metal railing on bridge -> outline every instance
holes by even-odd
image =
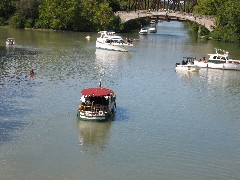
[[[193,8],[196,4],[197,6],[197,0],[128,0],[126,7],[126,11],[135,10],[133,11],[140,10],[156,10],[163,9],[179,11],[188,13],[193,11]]]

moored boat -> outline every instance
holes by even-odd
[[[15,39],[13,38],[7,38],[6,43],[7,46],[11,45],[15,45]]]
[[[148,30],[149,33],[156,33],[157,32],[156,21],[155,20],[151,20],[149,29]]]
[[[156,26],[150,26],[148,30],[150,34],[151,33],[156,33],[157,31],[157,30]]]
[[[202,67],[193,64],[194,58],[192,57],[183,57],[182,63],[180,64],[181,63],[176,63],[175,71],[176,70],[186,71],[193,72],[198,72],[201,68]]]
[[[208,60],[205,59],[205,57],[202,59],[198,60],[194,60],[194,65],[197,65],[203,68],[221,69],[224,70],[240,70],[240,60],[234,60],[230,58],[229,53],[229,52],[224,50],[218,49],[214,49],[217,51],[213,54],[208,54],[209,56]],[[223,53],[219,53],[220,50]]]
[[[141,28],[141,30],[139,32],[140,35],[147,35],[148,33],[148,29],[146,28]]]
[[[77,116],[80,120],[93,121],[105,121],[110,120],[114,117],[116,106],[116,96],[114,92],[110,89],[99,86],[100,87],[92,88],[87,88],[82,90],[81,92],[82,96],[81,97],[81,101],[78,109]]]
[[[96,48],[100,48],[103,49],[116,51],[127,52],[129,47],[133,47],[132,40],[128,39],[125,42],[123,39],[120,35],[118,35],[113,31],[100,31],[99,33],[101,34],[100,37],[97,38],[96,43]]]

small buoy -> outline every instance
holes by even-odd
[[[90,39],[90,36],[87,36],[86,39]]]

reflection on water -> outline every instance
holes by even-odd
[[[240,71],[227,70],[209,69],[205,69],[203,72],[207,79],[207,81],[209,84],[210,85],[216,86],[220,86],[221,88],[226,87],[237,88],[239,89],[240,87]]]
[[[199,71],[194,72],[183,70],[175,70],[176,72],[179,76],[179,77],[184,78],[190,78],[195,76],[199,76]]]
[[[13,132],[23,127],[24,125],[24,123],[16,121],[0,121],[0,146],[2,142],[12,141],[13,139]],[[1,118],[1,113],[0,116]]]
[[[182,24],[178,22],[163,22],[158,27],[158,33],[140,39],[138,32],[126,34],[126,37],[139,37],[131,51],[126,53],[96,49],[94,44],[98,34],[92,32],[90,41],[86,40],[87,33],[67,32],[49,32],[6,29],[0,29],[0,40],[5,43],[6,37],[13,37],[18,41],[15,48],[8,49],[4,46],[0,46],[0,163],[0,169],[1,179],[15,180],[20,179],[132,179],[239,179],[239,162],[235,160],[240,158],[239,108],[240,96],[240,72],[202,69],[197,73],[182,73],[174,71],[176,61],[181,57],[188,55],[201,57],[216,47],[235,52],[234,56],[239,57],[239,47],[234,44],[230,47],[228,43],[221,43],[213,41],[201,42],[192,42]],[[80,92],[83,88],[97,86],[101,76],[103,85],[112,89],[118,94],[115,121],[102,123],[81,121],[76,121],[76,109],[79,103]],[[37,74],[34,78],[29,78],[29,71],[32,67]]]
[[[84,147],[88,147],[92,149],[94,149],[94,147],[98,149],[99,148],[105,148],[105,147],[108,143],[112,122],[94,122],[82,121],[78,121],[79,135],[79,144],[83,146]]]
[[[125,52],[111,51],[100,49],[96,49],[95,54],[96,55],[95,62],[95,68],[99,74],[100,77],[106,76],[106,79],[112,79],[113,81],[114,74],[118,74],[121,71],[124,61],[128,61],[131,60],[132,56],[129,52]]]
[[[127,52],[112,51],[100,49],[96,49],[95,53],[96,55],[96,59],[97,61],[101,61],[107,63],[112,61],[116,61],[122,59],[128,59],[128,60],[132,58],[132,57],[131,53]]]

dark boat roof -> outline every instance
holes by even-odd
[[[90,88],[84,89],[81,91],[82,95],[87,96],[92,96],[96,97],[99,96],[106,96],[111,94],[112,92],[113,94],[113,91],[107,88],[98,87],[96,88]]]

